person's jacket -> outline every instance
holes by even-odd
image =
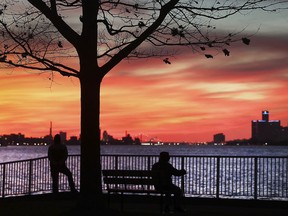
[[[161,190],[161,189],[169,187],[172,183],[172,176],[181,176],[187,173],[186,172],[185,170],[179,170],[175,168],[168,162],[163,162],[159,161],[152,166],[153,175],[153,179],[154,185],[156,190]]]
[[[63,144],[53,144],[49,146],[48,153],[48,157],[51,164],[51,165],[62,166],[60,165],[65,165],[65,162],[68,156],[68,152],[67,147]]]

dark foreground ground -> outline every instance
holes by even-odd
[[[28,196],[0,199],[0,215],[3,216],[55,216],[88,216],[93,215],[102,216],[108,216],[112,215],[119,216],[161,216],[159,201],[158,197],[134,196],[125,197],[124,206],[124,212],[121,211],[119,197],[112,197],[110,209],[107,206],[107,196],[102,199],[101,209],[95,203],[95,207],[88,209],[79,205],[79,195],[72,195],[68,193],[62,193],[57,196],[53,196],[52,194]],[[175,216],[180,215],[203,216],[216,215],[227,216],[288,216],[288,201],[272,201],[236,200],[218,199],[192,198],[185,198],[184,203],[186,211],[185,213],[177,213],[173,212],[162,214],[163,215]]]

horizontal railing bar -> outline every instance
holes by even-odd
[[[185,157],[204,158],[288,158],[288,154],[287,156],[225,156],[227,155],[222,156],[204,155],[171,155],[171,157]],[[160,155],[143,154],[139,155],[123,154],[101,154],[101,156],[111,156],[116,157],[114,156],[129,157],[152,157],[157,157]],[[49,157],[46,156],[42,156],[44,157],[39,157],[30,159],[26,159],[14,161],[1,162],[0,165],[5,164],[14,163],[25,162],[33,160],[45,159]],[[79,154],[69,154],[69,156],[82,156]]]

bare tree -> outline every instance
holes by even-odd
[[[179,47],[185,47],[193,52],[198,52],[209,58],[213,58],[210,49],[218,49],[228,56],[230,43],[240,40],[249,45],[249,38],[242,38],[238,32],[228,32],[224,34],[217,30],[215,24],[217,20],[225,19],[240,12],[245,13],[254,10],[260,10],[272,12],[287,6],[287,1],[283,0],[176,0],[42,0],[2,0],[0,4],[0,63],[12,67],[18,67],[53,73],[57,72],[64,76],[79,78],[81,90],[81,194],[85,198],[100,196],[102,192],[101,183],[100,138],[99,121],[100,87],[103,77],[113,68],[124,59],[133,58],[161,57],[165,63],[170,64],[169,56],[174,54]],[[68,63],[67,58],[80,62],[78,67],[74,67]]]

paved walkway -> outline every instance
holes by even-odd
[[[79,208],[78,196],[64,193],[56,197],[51,194],[45,195],[39,195],[0,199],[0,216],[14,216],[18,215],[37,216],[85,216],[95,215],[99,216],[103,215],[108,216],[112,215],[123,216],[161,216],[160,209],[159,198],[157,197],[133,196],[125,197],[124,204],[124,210],[122,213],[120,206],[119,197],[112,197],[110,209],[106,207],[107,201],[105,196],[103,200],[102,209],[99,209],[95,203],[95,208],[89,209]],[[288,216],[288,201],[265,201],[243,200],[222,200],[198,198],[185,198],[184,205],[187,212],[181,213],[170,212],[170,213],[162,215],[175,216],[179,215],[188,216],[207,216],[211,215],[216,216],[253,216]]]
[[[185,215],[205,216],[207,215],[236,216],[288,216],[288,202],[280,201],[271,201],[239,200],[220,199],[190,198],[186,198],[184,202],[184,206],[187,212],[183,213],[172,212],[166,215]],[[139,215],[140,212],[147,215],[161,215],[160,210],[159,199],[148,199],[145,197],[134,197],[132,196],[125,199],[124,206],[124,211],[129,215]],[[114,209],[120,209],[120,205],[119,202],[115,202],[113,208]]]

